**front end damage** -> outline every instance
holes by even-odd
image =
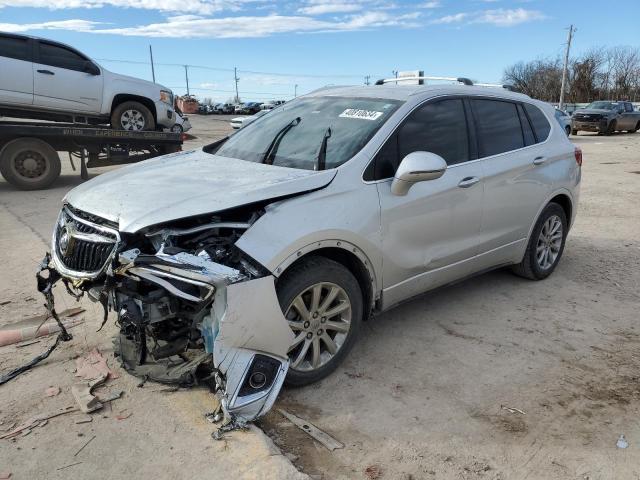
[[[47,253],[39,274],[39,288],[47,297],[47,304],[53,306],[52,287],[60,279],[69,292],[78,298],[85,294],[103,305],[106,319],[108,310],[116,312],[120,331],[114,342],[115,350],[125,369],[141,378],[184,386],[203,384],[211,386],[218,396],[224,416],[222,431],[242,426],[266,413],[272,406],[283,384],[289,365],[287,352],[294,337],[278,303],[273,275],[234,245],[237,240],[260,215],[260,211],[237,211],[232,214],[202,218],[185,225],[174,224],[133,234],[120,233],[115,224],[65,205],[54,228],[51,256]]]

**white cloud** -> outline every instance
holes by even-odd
[[[516,9],[502,9],[488,10],[483,12],[474,19],[471,23],[482,23],[491,24],[504,27],[517,25],[523,23],[545,19],[545,15],[538,11],[532,10],[528,10],[521,8]]]
[[[52,10],[73,9],[88,9],[101,8],[106,6],[152,10],[164,12],[181,12],[208,15],[226,10],[233,11],[240,11],[246,4],[255,3],[260,3],[264,0],[138,0],[134,2],[127,0],[0,0],[0,9],[4,7],[20,7],[43,8]]]
[[[438,0],[434,0],[432,1],[427,1],[417,6],[419,6],[419,8],[427,9],[431,9],[438,8],[441,6],[441,2]]]
[[[71,19],[73,20],[54,21],[30,24],[22,24],[0,23],[0,31],[11,32],[15,33],[24,32],[35,30],[68,30],[80,32],[92,32],[97,25],[103,25],[103,23],[83,20],[79,19]]]
[[[369,12],[364,14],[352,15],[336,20],[322,20],[305,16],[285,16],[281,15],[228,17],[220,18],[208,18],[196,16],[184,16],[174,17],[163,22],[137,26],[108,28],[100,27],[98,23],[81,20],[72,20],[27,24],[0,24],[0,30],[19,32],[35,30],[60,29],[76,31],[127,36],[185,38],[241,38],[262,37],[284,33],[309,33],[351,31],[392,26],[408,28],[417,26],[418,13],[399,15],[393,15],[382,12]]]
[[[361,3],[340,1],[322,0],[311,0],[307,6],[299,8],[297,12],[307,15],[320,15],[330,13],[342,13],[359,11],[363,8]]]
[[[542,13],[535,10],[528,10],[521,8],[516,9],[496,9],[447,15],[433,20],[429,23],[436,24],[451,24],[456,23],[479,24],[489,24],[501,27],[509,27],[532,21],[542,20],[548,18]]]
[[[432,20],[431,23],[436,24],[443,24],[458,23],[463,21],[468,18],[469,14],[467,13],[458,13],[456,14],[448,15]]]

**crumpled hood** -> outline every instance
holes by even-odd
[[[71,190],[63,200],[78,209],[118,223],[121,232],[135,232],[148,226],[192,216],[216,212],[256,202],[322,188],[330,183],[336,174],[335,169],[318,172],[273,166],[207,154],[202,149],[163,156],[103,174]]]

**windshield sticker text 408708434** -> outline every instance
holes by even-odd
[[[376,111],[372,111],[360,109],[346,109],[338,116],[341,118],[350,118],[355,119],[372,120],[370,121],[376,120],[383,115],[383,112]]]

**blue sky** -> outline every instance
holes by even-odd
[[[195,65],[189,68],[190,93],[223,101],[233,96],[233,67],[238,67],[242,100],[260,100],[292,97],[296,85],[299,94],[327,84],[362,84],[366,74],[373,79],[392,76],[392,71],[422,69],[427,74],[442,76],[465,76],[483,82],[500,81],[504,67],[518,61],[562,54],[569,24],[577,26],[572,53],[577,55],[595,46],[640,45],[640,0],[622,0],[606,3],[594,0],[291,0],[278,1],[256,0],[0,0],[0,31],[22,32],[71,44],[113,71],[151,79],[148,46],[153,45],[157,81],[179,93],[186,91],[184,64]]]

